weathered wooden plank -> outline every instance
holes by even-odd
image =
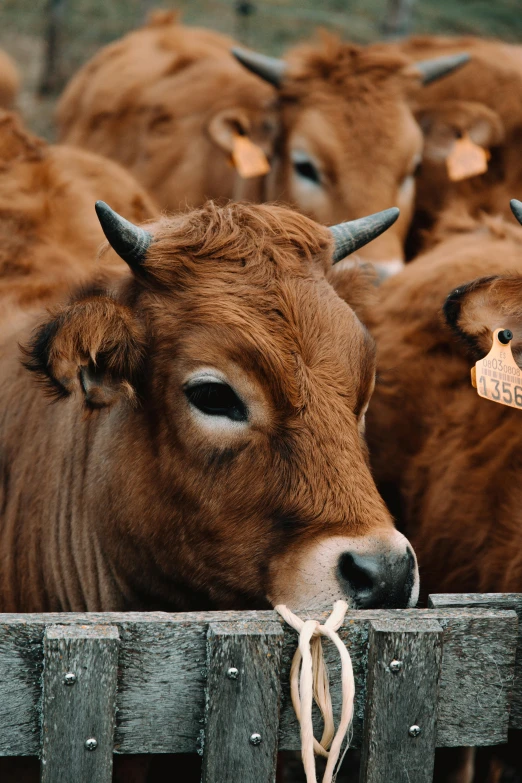
[[[354,669],[356,692],[352,746],[357,747],[361,745],[365,701],[369,621],[391,617],[436,619],[443,627],[443,658],[439,692],[437,746],[474,746],[498,744],[506,741],[508,705],[508,692],[506,687],[513,675],[514,653],[516,638],[516,615],[490,610],[440,609],[434,610],[369,611],[348,613],[340,634],[349,649]],[[295,719],[289,701],[287,673],[295,645],[288,644],[286,634],[283,650],[283,704],[280,727],[280,748],[295,750],[299,748]],[[334,716],[339,717],[340,672],[338,656],[330,645],[325,645],[325,657],[329,666]]]
[[[489,593],[478,594],[445,594],[433,595],[429,597],[429,605],[435,608],[488,608],[498,610],[514,610],[518,617],[518,630],[514,674],[513,682],[505,681],[505,687],[507,692],[511,691],[511,706],[509,722],[509,727],[513,729],[522,729],[522,594],[510,593]],[[495,665],[491,658],[489,666]]]
[[[368,677],[360,779],[361,783],[412,783],[432,783],[436,740],[436,708],[442,656],[442,627],[436,620],[406,619],[396,618],[371,622],[369,636]]]
[[[37,755],[39,751],[38,708],[41,692],[42,641],[45,624],[113,624],[119,628],[120,644],[115,751],[123,753],[172,752],[196,752],[203,721],[206,655],[206,634],[209,623],[283,622],[276,613],[268,612],[147,613],[111,613],[32,615],[3,615],[0,619],[0,711],[6,731],[0,732],[0,755]],[[438,745],[475,745],[494,744],[504,741],[508,682],[513,673],[516,614],[490,609],[457,609],[349,611],[340,633],[351,654],[356,682],[356,698],[352,745],[360,746],[364,714],[369,622],[390,617],[437,619],[444,629],[444,644],[438,722]],[[280,725],[280,749],[298,750],[300,745],[299,729],[289,697],[289,670],[296,644],[296,632],[284,626],[281,684],[282,698]],[[325,641],[325,656],[329,665],[334,714],[339,716],[340,696],[339,657],[332,645]],[[305,613],[324,621],[329,613]],[[6,693],[9,703],[1,697]]]
[[[510,689],[513,681],[518,622],[515,612],[495,612],[496,617],[494,622],[474,615],[477,610],[468,609],[444,610],[439,609],[439,621],[444,628],[443,659],[439,695],[437,746],[472,746],[500,744],[507,741]],[[463,612],[469,617],[466,622],[448,622],[444,616],[445,611]]]
[[[39,707],[41,694],[42,660],[42,624],[21,624],[9,621],[0,625],[0,755],[38,755],[40,750],[40,718]]]
[[[275,783],[280,701],[280,676],[281,654],[284,632],[279,623],[252,623],[214,623],[209,626],[207,637],[207,683],[202,782],[207,783],[243,783],[254,780],[258,783]]]
[[[112,776],[113,743],[119,636],[116,626],[90,625],[56,626],[46,628],[44,639],[44,656],[41,783],[78,783],[85,780],[91,783],[110,783]]]

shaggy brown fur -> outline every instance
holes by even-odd
[[[425,154],[417,185],[416,224],[418,228],[430,227],[452,199],[459,196],[465,199],[470,213],[477,217],[483,209],[491,214],[502,214],[510,220],[509,199],[522,191],[522,166],[520,162],[520,151],[522,140],[522,46],[470,37],[453,38],[433,36],[422,36],[409,39],[400,45],[400,50],[416,60],[466,51],[472,56],[467,65],[440,81],[428,86],[418,94],[415,109],[426,138]],[[459,182],[451,182],[447,175],[446,158],[453,144],[464,132],[491,153],[488,170],[485,174]]]
[[[241,196],[263,200],[283,199],[320,222],[332,224],[396,205],[402,209],[397,224],[359,253],[368,260],[399,261],[403,258],[403,241],[411,218],[415,185],[413,176],[422,151],[422,135],[408,105],[420,88],[419,76],[409,57],[382,45],[363,47],[342,43],[335,36],[325,35],[321,41],[288,51],[289,71],[274,107],[275,90],[243,69],[227,52],[233,42],[210,32],[178,26],[168,19],[138,31],[99,52],[72,80],[61,101],[58,117],[62,140],[102,151],[126,164],[166,208],[177,208],[180,203],[200,204],[207,196],[238,197],[237,178],[228,163],[231,146],[224,143],[223,123],[226,117],[268,151],[274,167],[260,188],[241,192]],[[304,156],[316,174],[316,181],[299,173],[295,155]],[[215,120],[225,111],[222,122]]]
[[[362,433],[362,417],[373,385],[374,357],[372,341],[350,307],[338,297],[325,278],[331,263],[331,234],[305,217],[280,207],[235,205],[219,208],[210,203],[203,209],[153,224],[154,241],[141,270],[117,274],[110,285],[81,291],[66,305],[53,310],[34,335],[26,351],[26,363],[51,393],[65,398],[51,405],[20,363],[17,343],[28,339],[21,333],[3,343],[0,382],[0,506],[3,510],[0,528],[0,610],[6,611],[93,610],[265,606],[279,580],[290,586],[301,577],[299,562],[320,543],[341,535],[387,544],[396,533],[370,476]],[[225,374],[249,406],[249,428],[236,430],[206,430],[190,410],[184,391],[187,376],[201,367],[213,367]],[[328,575],[318,561],[315,573],[318,596]],[[108,250],[101,260],[110,265],[113,252]],[[84,410],[105,408],[86,416]]]
[[[0,50],[0,108],[5,109],[11,109],[15,103],[20,87],[20,76],[17,68],[14,62],[5,51]]]
[[[520,315],[519,278],[473,286],[461,313],[454,313],[454,325],[467,335],[466,343],[453,335],[440,317],[444,299],[455,288],[478,277],[503,275],[522,269],[522,228],[499,218],[474,219],[449,216],[438,232],[447,238],[381,287],[372,327],[378,346],[378,380],[368,415],[368,435],[377,482],[400,513],[401,523],[418,552],[424,592],[518,592],[522,590],[522,529],[520,481],[522,434],[520,412],[480,398],[470,384],[470,366],[490,349],[492,329],[502,326],[515,330],[515,355],[520,356]]]
[[[518,592],[522,591],[522,495],[519,478],[522,465],[522,412],[480,398],[470,382],[470,370],[476,360],[489,352],[494,328],[511,328],[515,335],[513,353],[522,366],[521,276],[504,277],[505,273],[522,271],[522,227],[499,218],[473,219],[461,205],[444,214],[432,237],[435,247],[377,290],[378,303],[372,310],[372,330],[378,344],[378,377],[367,419],[367,434],[377,484],[418,553],[423,594],[453,592]],[[438,753],[440,780],[465,781],[473,780],[473,757],[463,750],[460,759],[453,750]],[[447,328],[441,309],[448,294],[458,286],[460,293],[453,306],[445,307],[454,331]],[[477,770],[500,763],[494,753],[492,761],[484,755],[477,760]],[[462,285],[486,276],[467,287]]]
[[[0,298],[3,307],[2,318],[7,329],[5,314],[9,310],[14,318],[20,310],[38,307],[68,293],[69,288],[89,279],[96,265],[96,252],[104,237],[94,210],[96,199],[105,199],[130,220],[139,221],[152,217],[157,210],[147,193],[120,166],[95,154],[65,146],[51,146],[26,131],[16,115],[0,111]],[[114,262],[123,268],[124,262]]]
[[[258,177],[251,181],[240,180],[230,162],[234,131],[244,133],[271,155],[274,130],[269,106],[274,96],[273,89],[245,71],[231,56],[232,39],[208,30],[179,26],[173,14],[155,14],[149,25],[104,48],[74,76],[60,100],[57,117],[61,141],[105,154],[128,167],[157,199],[162,208],[172,211],[202,204],[209,198],[240,198],[263,199],[265,195]]]

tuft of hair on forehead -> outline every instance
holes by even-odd
[[[47,144],[43,141],[26,130],[20,117],[14,112],[0,109],[0,171],[7,170],[19,162],[30,162],[42,160],[46,154]]]
[[[344,90],[354,85],[365,91],[370,84],[378,84],[387,80],[392,76],[407,69],[412,63],[411,59],[398,50],[379,44],[363,46],[343,41],[336,35],[322,30],[319,42],[299,45],[290,50],[288,55],[289,75],[282,87],[281,94],[283,99],[302,98],[304,90],[313,91],[314,81],[328,84],[334,88]],[[407,80],[411,82],[411,74]]]
[[[274,278],[289,272],[309,273],[312,263],[326,271],[331,264],[333,240],[329,229],[290,209],[276,204],[253,205],[239,202],[222,205],[209,201],[203,206],[184,214],[163,218],[152,227],[154,241],[148,252],[144,267],[145,273],[157,283],[168,286],[183,269],[192,274],[205,270],[204,261],[248,268],[260,268]]]

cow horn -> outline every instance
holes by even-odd
[[[113,210],[104,201],[96,201],[95,210],[104,233],[110,245],[123,260],[133,269],[138,267],[143,263],[148,249],[153,240],[152,235],[147,231],[126,220]]]
[[[245,67],[253,73],[278,88],[282,85],[287,66],[283,60],[271,57],[252,51],[246,50],[240,47],[233,47],[231,51],[234,57]]]
[[[416,70],[420,71],[421,75],[422,83],[426,85],[449,74],[470,61],[470,55],[466,53],[459,54],[449,55],[426,60],[419,61],[415,65]]]
[[[400,209],[393,207],[365,217],[335,225],[329,228],[335,240],[333,259],[333,265],[347,256],[376,238],[391,226],[399,217]]]
[[[510,202],[510,205],[512,212],[519,223],[522,225],[522,202],[516,199],[512,199]]]

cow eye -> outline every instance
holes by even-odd
[[[317,167],[311,159],[305,153],[298,151],[294,151],[292,154],[292,161],[295,172],[302,178],[308,180],[316,185],[321,184],[321,176]]]
[[[246,422],[248,419],[247,408],[235,392],[228,384],[216,381],[207,381],[198,383],[188,386],[184,390],[185,394],[189,402],[196,408],[203,413],[210,416],[215,416],[226,417],[235,422]]]
[[[294,167],[297,173],[302,177],[308,179],[317,184],[321,183],[320,182],[320,178],[316,168],[310,161],[300,162],[294,164]]]

